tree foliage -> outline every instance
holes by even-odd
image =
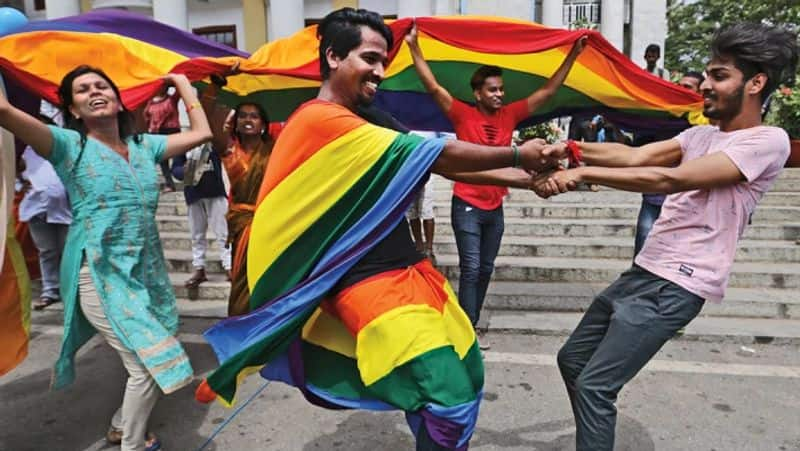
[[[690,70],[703,70],[708,59],[710,39],[716,29],[723,25],[747,21],[764,23],[783,26],[794,31],[800,30],[800,2],[796,0],[668,0],[667,9],[668,31],[665,46],[665,67],[682,72]]]

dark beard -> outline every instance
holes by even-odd
[[[726,108],[708,112],[704,111],[704,115],[710,119],[721,120],[725,120],[733,118],[740,114],[743,105],[744,89],[744,82],[726,101]],[[720,99],[717,95],[716,100]]]

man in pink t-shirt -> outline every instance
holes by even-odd
[[[490,146],[502,146],[511,145],[513,129],[549,100],[563,83],[586,42],[586,35],[577,41],[561,65],[544,85],[527,97],[505,105],[502,69],[496,66],[480,66],[469,81],[475,98],[475,104],[471,105],[455,98],[439,84],[425,60],[417,40],[416,24],[405,38],[409,47],[416,70],[426,90],[450,120],[459,140]],[[459,255],[460,278],[458,292],[460,303],[468,315],[473,325],[477,325],[504,231],[503,200],[508,191],[505,187],[459,182],[455,182],[453,192],[451,217]],[[481,344],[481,349],[489,349],[485,339]]]
[[[575,415],[577,450],[613,450],[617,394],[678,330],[685,326],[699,313],[705,301],[721,302],[735,256],[736,246],[758,202],[773,184],[789,155],[789,136],[781,129],[762,125],[761,107],[766,97],[796,69],[798,52],[795,35],[782,29],[758,24],[739,24],[720,29],[711,41],[712,58],[706,69],[708,76],[699,88],[704,98],[704,115],[718,121],[718,126],[696,126],[685,131],[673,139],[649,144],[636,149],[621,144],[567,143],[567,147],[590,166],[555,172],[535,182],[535,191],[544,196],[571,189],[579,182],[600,184],[627,191],[669,194],[651,231],[633,265],[595,299],[557,357]],[[562,152],[564,144],[552,148]]]

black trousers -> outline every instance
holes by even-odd
[[[596,297],[578,325],[558,354],[558,364],[568,392],[576,423],[576,450],[613,451],[616,420],[615,402],[619,392],[626,383],[631,380],[674,334],[697,316],[705,302],[702,298],[673,283],[634,265]]]

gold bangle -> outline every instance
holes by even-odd
[[[196,100],[196,101],[193,102],[186,106],[186,112],[189,113],[194,109],[202,106],[200,102]]]

